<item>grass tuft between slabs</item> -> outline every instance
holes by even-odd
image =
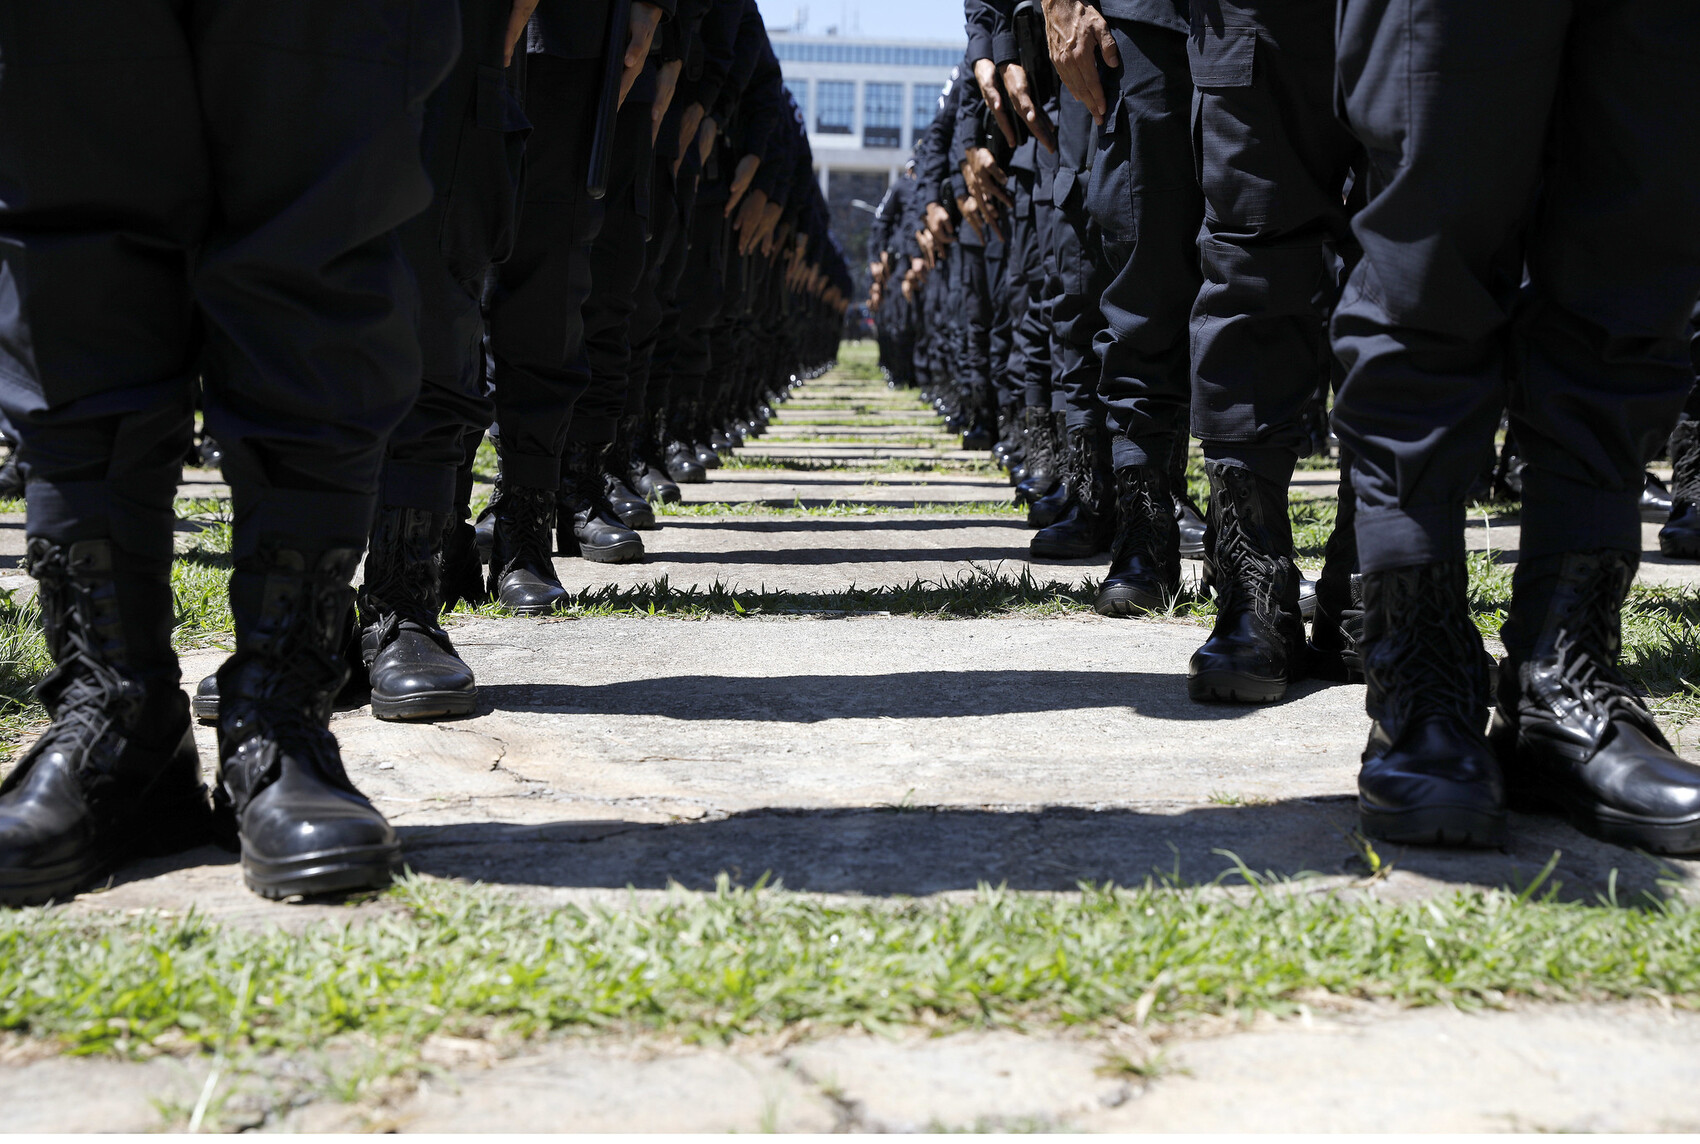
[[[0,1029],[53,1041],[66,1051],[144,1056],[162,1052],[292,1051],[354,1033],[394,1050],[414,1050],[431,1034],[514,1039],[556,1032],[661,1032],[691,1041],[720,1042],[740,1035],[921,1026],[933,1029],[1172,1023],[1203,1016],[1291,1012],[1322,994],[1422,1005],[1499,1006],[1514,998],[1557,1000],[1650,998],[1685,1008],[1700,1002],[1700,911],[1674,900],[1625,905],[1562,903],[1537,883],[1521,894],[1475,890],[1416,903],[1294,892],[1243,871],[1251,892],[1214,893],[1154,882],[1134,889],[1086,888],[1077,896],[982,890],[966,898],[835,903],[761,887],[665,896],[609,909],[523,905],[487,888],[409,878],[386,895],[396,909],[348,926],[239,928],[191,916],[70,917],[40,909],[0,915]]]

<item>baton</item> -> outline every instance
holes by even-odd
[[[613,0],[596,121],[592,141],[586,189],[591,199],[602,199],[606,192],[620,98],[619,87],[624,68],[624,58],[629,30],[631,0]]]

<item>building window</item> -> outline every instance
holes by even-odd
[[[912,129],[917,136],[929,127],[938,111],[941,88],[937,85],[925,85],[917,84],[912,87]]]
[[[853,122],[855,83],[847,81],[832,81],[822,80],[817,82],[817,108],[816,131],[822,134],[853,134]]]
[[[808,95],[808,79],[786,79],[784,83],[785,88],[790,92],[797,108],[806,124],[809,112]]]
[[[781,61],[898,66],[930,67],[947,69],[961,62],[961,49],[909,47],[897,45],[797,42],[777,38],[772,42],[776,58]]]
[[[864,85],[864,146],[871,148],[900,148],[902,143],[902,118],[903,84],[869,82]]]

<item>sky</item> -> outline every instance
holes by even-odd
[[[858,35],[869,38],[916,39],[965,43],[963,7],[959,0],[757,0],[769,28],[790,28],[796,25],[800,8],[807,19],[802,31],[819,36],[835,25],[841,35]]]

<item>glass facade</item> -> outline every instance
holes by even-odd
[[[869,83],[864,84],[863,145],[872,148],[899,148],[902,144],[902,123],[903,85],[896,83]]]
[[[785,88],[789,91],[806,124],[809,114],[808,90],[809,82],[805,79],[786,79],[784,83]]]
[[[941,91],[940,85],[929,85],[917,84],[911,88],[912,108],[912,130],[918,135],[930,125],[938,110]]]
[[[821,134],[852,134],[855,96],[855,83],[850,81],[837,81],[821,80],[816,83],[817,108],[816,113],[816,131]]]
[[[776,57],[781,61],[858,64],[889,66],[917,66],[949,68],[961,62],[963,52],[959,49],[854,43],[804,43],[775,40],[773,46]]]

